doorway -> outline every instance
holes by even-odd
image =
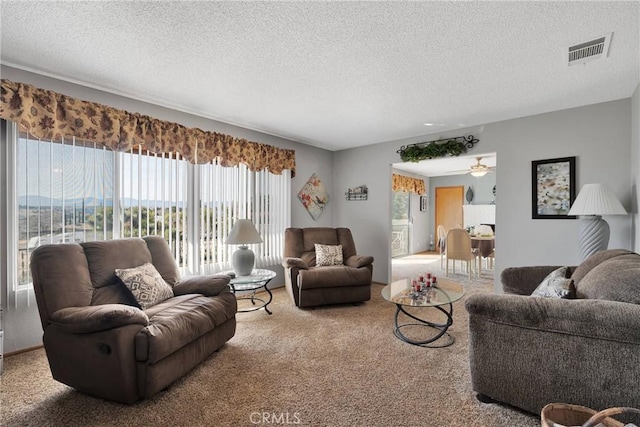
[[[464,186],[453,186],[449,187],[435,187],[435,224],[436,230],[439,225],[443,225],[447,231],[453,228],[459,228],[463,227],[463,212]]]

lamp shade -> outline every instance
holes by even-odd
[[[572,205],[568,215],[622,215],[627,214],[625,209],[607,184],[586,184],[581,189],[577,197]]]
[[[237,244],[244,245],[254,243],[262,243],[263,241],[260,236],[253,223],[247,219],[240,219],[235,222],[233,227],[226,240],[225,244]]]

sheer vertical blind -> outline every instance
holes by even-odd
[[[188,162],[176,154],[162,155],[147,153],[138,148],[125,153],[120,153],[122,169],[120,176],[120,211],[119,215],[120,233],[122,237],[142,237],[148,235],[161,235],[167,240],[179,266],[188,270],[188,234],[187,229],[189,218]]]
[[[247,218],[254,222],[264,242],[251,247],[256,254],[256,267],[263,267],[278,264],[282,259],[284,230],[290,225],[290,170],[278,176],[265,171],[251,171],[243,163],[233,167],[224,167],[214,163],[193,165],[177,154],[165,155],[148,153],[137,147],[127,152],[114,152],[97,143],[73,138],[52,141],[35,138],[26,132],[17,132],[15,123],[7,122],[6,140],[12,147],[10,159],[14,167],[7,168],[8,196],[8,209],[14,235],[7,237],[10,277],[14,292],[30,288],[29,259],[32,251],[41,244],[76,242],[161,234],[167,241],[183,273],[206,274],[231,269],[231,254],[237,248],[224,243],[236,219]]]
[[[249,171],[245,165],[229,168],[214,164],[200,165],[200,231],[199,260],[201,272],[208,273],[231,268],[231,256],[235,248],[225,244],[226,237],[237,219],[249,218],[253,221],[263,240],[262,244],[252,245],[252,249],[256,254],[256,266],[263,267],[280,263],[283,251],[283,232],[290,224],[290,175],[288,170],[281,175],[274,175],[265,171],[255,172]]]
[[[290,171],[285,170],[282,175],[276,175],[263,171],[255,173],[255,189],[252,193],[256,196],[253,220],[264,242],[255,248],[257,259],[256,263],[259,268],[281,263],[284,250],[284,239],[283,234],[285,229],[290,226],[291,221],[290,210],[291,200]]]

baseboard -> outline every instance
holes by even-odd
[[[37,345],[39,346],[35,346],[22,349],[11,352],[5,353],[3,356],[4,358],[9,357],[23,353],[43,348],[43,345]]]

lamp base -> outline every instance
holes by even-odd
[[[254,253],[246,245],[242,245],[232,254],[232,263],[234,271],[237,276],[246,276],[250,275],[253,269],[255,258]]]
[[[578,236],[581,255],[583,261],[596,252],[607,249],[610,236],[610,229],[608,223],[598,215],[581,217],[579,223],[579,232]]]

